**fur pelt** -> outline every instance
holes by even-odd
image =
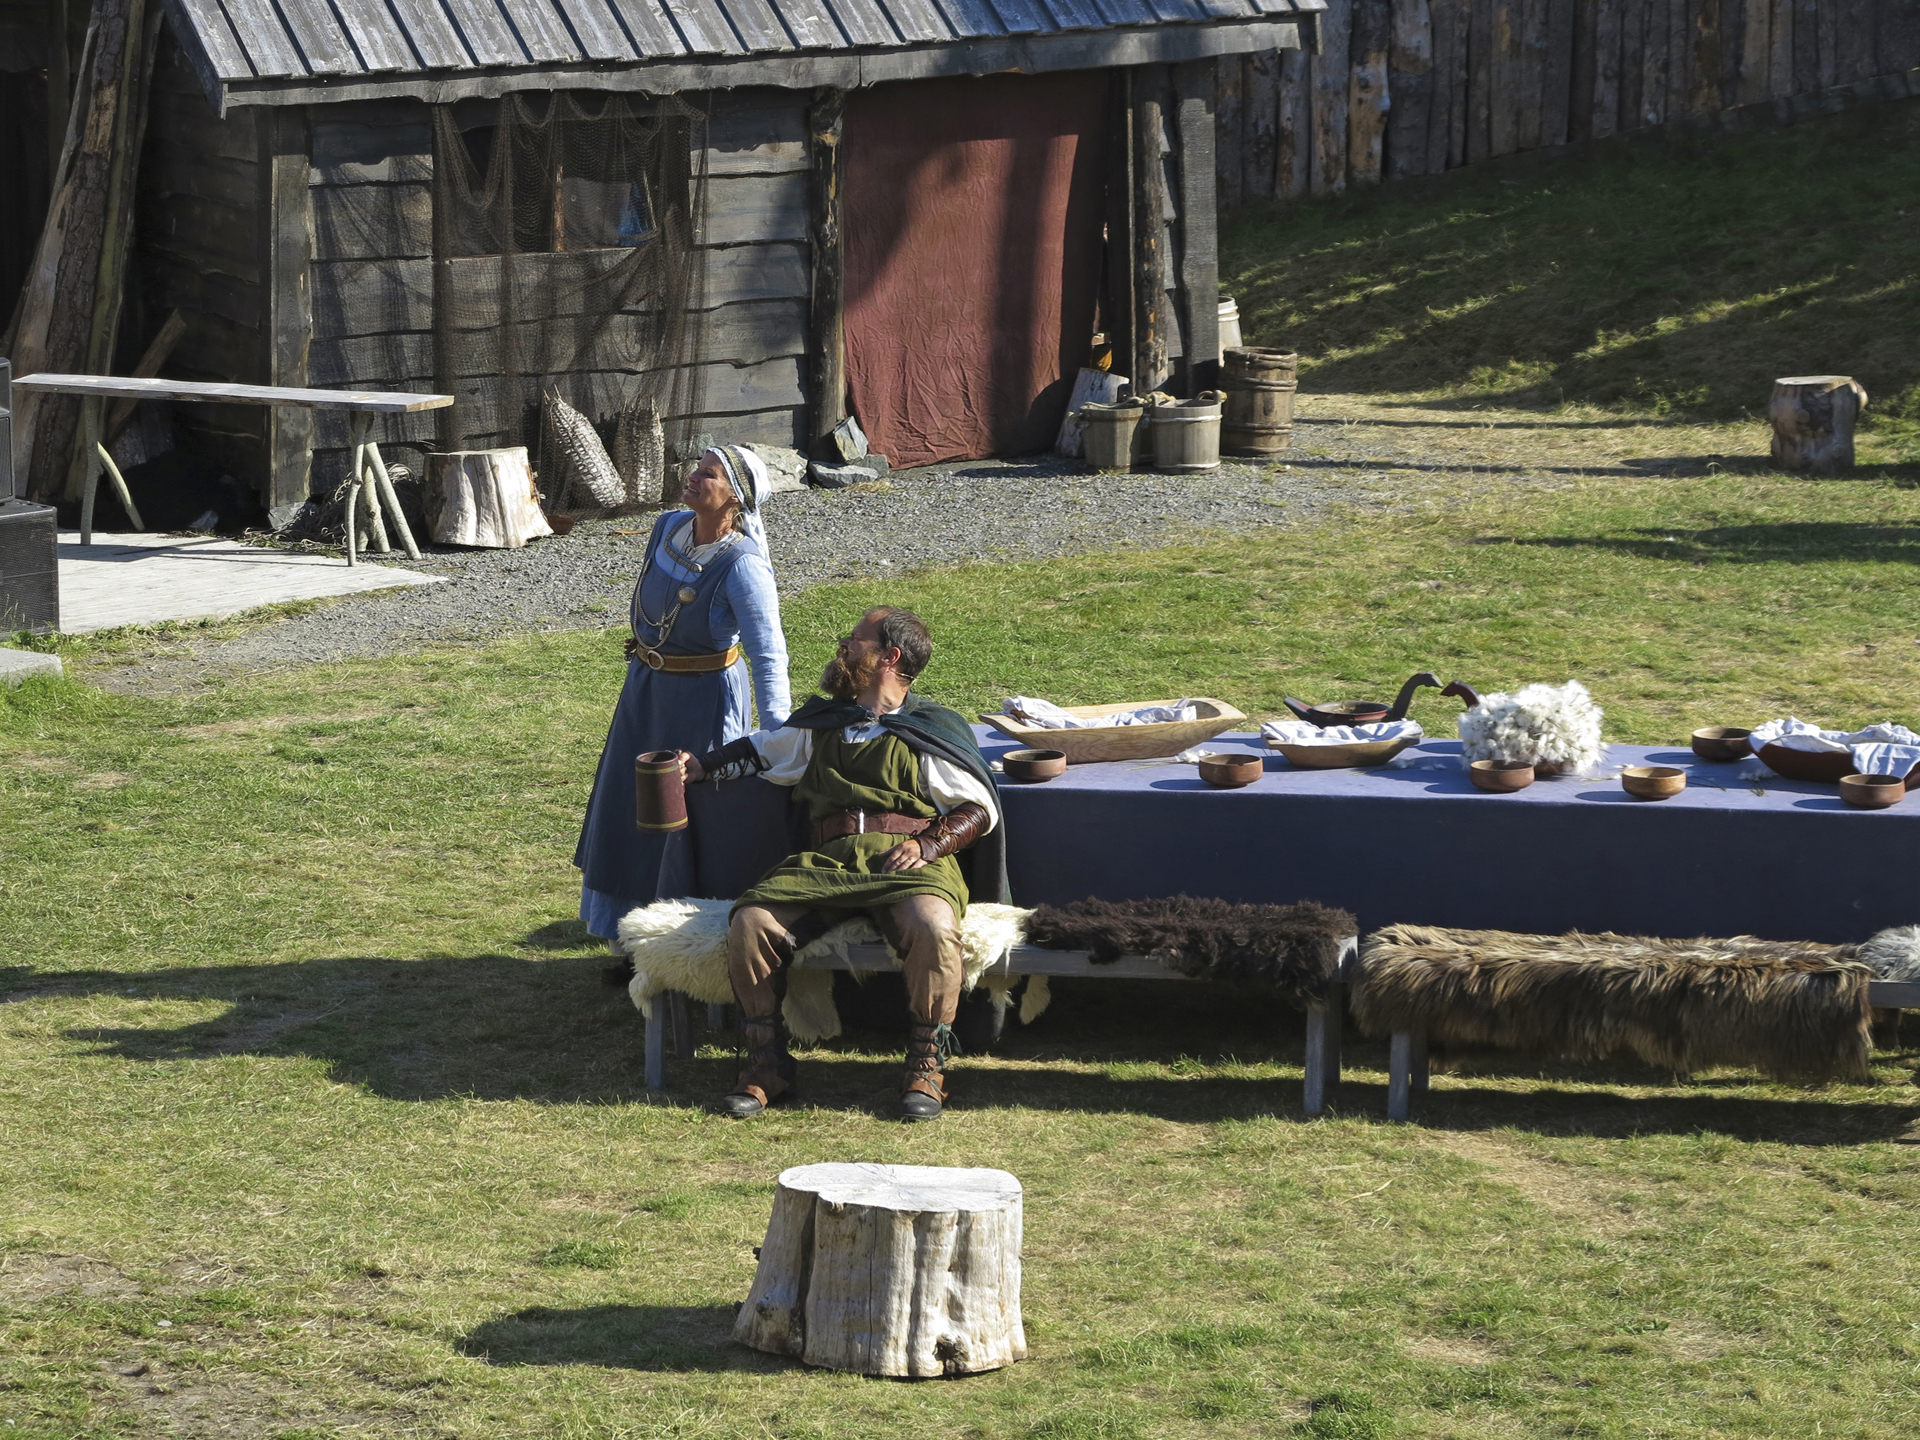
[[[1903,926],[1880,931],[1859,947],[1856,958],[1869,967],[1880,981],[1920,982],[1920,926]]]
[[[1185,975],[1255,985],[1300,1006],[1320,999],[1337,971],[1342,943],[1357,934],[1357,923],[1351,914],[1309,902],[1292,905],[1239,905],[1222,900],[1181,895],[1169,898],[1119,902],[1088,899],[1061,907],[1043,906],[1034,911],[1026,924],[1029,944],[1089,951],[1095,963],[1111,963],[1125,954],[1163,954]]]
[[[1457,727],[1468,762],[1482,759],[1556,765],[1576,774],[1585,774],[1601,764],[1606,750],[1602,739],[1602,711],[1583,684],[1571,680],[1559,687],[1536,682],[1512,694],[1492,693],[1462,713]]]
[[[1629,1056],[1682,1074],[1717,1067],[1752,1068],[1783,1079],[1867,1081],[1869,1049],[1867,987],[1873,972],[1853,957],[1854,947],[1760,941],[1750,938],[1677,940],[1581,933],[1541,936],[1396,924],[1366,937],[1351,1006],[1359,1026],[1370,1035],[1418,1029],[1443,1045],[1523,1049],[1582,1059]]]
[[[631,957],[635,972],[628,984],[629,995],[643,1014],[650,1014],[653,997],[671,990],[711,1004],[733,1001],[726,963],[726,939],[731,900],[686,899],[657,902],[631,911],[619,922],[617,947]],[[969,904],[960,929],[965,968],[965,990],[985,982],[1001,1005],[1018,977],[986,973],[1023,939],[1027,910],[1005,904]],[[804,1041],[829,1038],[842,1032],[832,995],[832,972],[795,966],[787,970],[783,1014],[794,1037]],[[797,959],[846,954],[847,946],[880,942],[879,931],[863,917],[845,921],[799,951]]]

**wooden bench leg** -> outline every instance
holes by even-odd
[[[1335,983],[1329,987],[1327,1002],[1328,1016],[1326,1073],[1328,1087],[1339,1084],[1342,1068],[1342,1039],[1344,1024],[1345,998],[1345,984]]]
[[[1429,1092],[1429,1065],[1428,1038],[1425,1030],[1412,1033],[1410,1067],[1410,1090],[1413,1095],[1422,1096]]]
[[[377,488],[384,505],[394,518],[395,528],[410,559],[420,560],[421,554],[398,500],[397,495],[377,443],[369,440],[364,447],[370,466],[369,487]]]
[[[656,995],[653,999],[650,1011],[646,1016],[644,1066],[646,1088],[657,1090],[665,1088],[668,1008],[665,995]]]
[[[709,1003],[707,1007],[707,1029],[718,1032],[731,1029],[728,1012],[728,1006],[722,1003]]]
[[[1329,1009],[1325,1004],[1310,1005],[1307,1011],[1303,1087],[1303,1111],[1310,1116],[1316,1116],[1324,1112],[1327,1068],[1327,1040]]]
[[[1409,1119],[1413,1036],[1408,1031],[1394,1031],[1390,1037],[1387,1114],[1388,1120],[1403,1122]]]
[[[673,1033],[674,1052],[679,1059],[692,1059],[695,1050],[685,995],[679,992],[668,992],[666,997]]]

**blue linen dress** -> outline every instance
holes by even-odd
[[[666,674],[632,658],[605,744],[573,862],[584,874],[580,914],[591,934],[611,939],[621,916],[658,898],[677,898],[691,881],[685,832],[645,833],[635,826],[635,756],[652,750],[681,749],[700,756],[755,729],[749,695],[748,662],[762,727],[782,725],[790,708],[786,653],[773,574],[763,549],[744,534],[695,571],[674,552],[692,549],[691,515],[673,510],[657,518],[647,543],[645,565],[631,605],[634,634],[665,654],[710,654],[740,643],[746,656],[725,670],[701,674]],[[664,640],[647,616],[660,621],[673,609],[681,586],[692,586],[696,597],[681,606]]]

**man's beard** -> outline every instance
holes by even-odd
[[[879,673],[878,656],[868,653],[853,660],[850,665],[845,655],[837,654],[824,670],[821,679],[821,688],[828,694],[841,700],[853,700],[864,690],[870,687]]]

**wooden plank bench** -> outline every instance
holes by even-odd
[[[1423,1031],[1396,1031],[1390,1035],[1387,1118],[1392,1121],[1409,1120],[1413,1096],[1427,1093],[1430,1079],[1427,1035]],[[1869,985],[1869,1006],[1878,1009],[1920,1009],[1920,982],[1872,981]]]
[[[1337,982],[1330,986],[1326,1000],[1307,1009],[1303,1109],[1309,1116],[1323,1113],[1329,1086],[1338,1081],[1340,1070],[1340,1022],[1344,1007],[1344,986],[1358,960],[1358,937],[1343,940]],[[1190,981],[1195,979],[1150,956],[1124,956],[1109,964],[1096,963],[1088,953],[1018,945],[989,974],[1105,979],[1132,979]],[[692,1058],[693,1046],[684,995],[669,991],[656,997],[645,1026],[645,1084],[653,1090],[666,1085],[666,1053],[670,1043],[679,1059]],[[901,966],[883,943],[848,946],[846,960],[834,954],[797,962],[800,968],[827,970],[898,971]],[[719,1029],[718,1011],[725,1007],[710,1006],[709,1023]]]
[[[409,559],[421,556],[401,509],[377,445],[369,437],[374,415],[411,413],[453,405],[453,395],[338,390],[51,373],[47,372],[13,380],[14,389],[82,396],[82,426],[88,462],[82,500],[81,533],[83,545],[92,545],[92,515],[103,463],[135,529],[145,530],[124,479],[101,439],[102,402],[109,399],[254,404],[349,411],[353,458],[347,501],[346,545],[348,566],[357,564],[357,509],[364,489],[372,535],[382,553],[391,551],[382,515],[382,507],[392,514]]]

